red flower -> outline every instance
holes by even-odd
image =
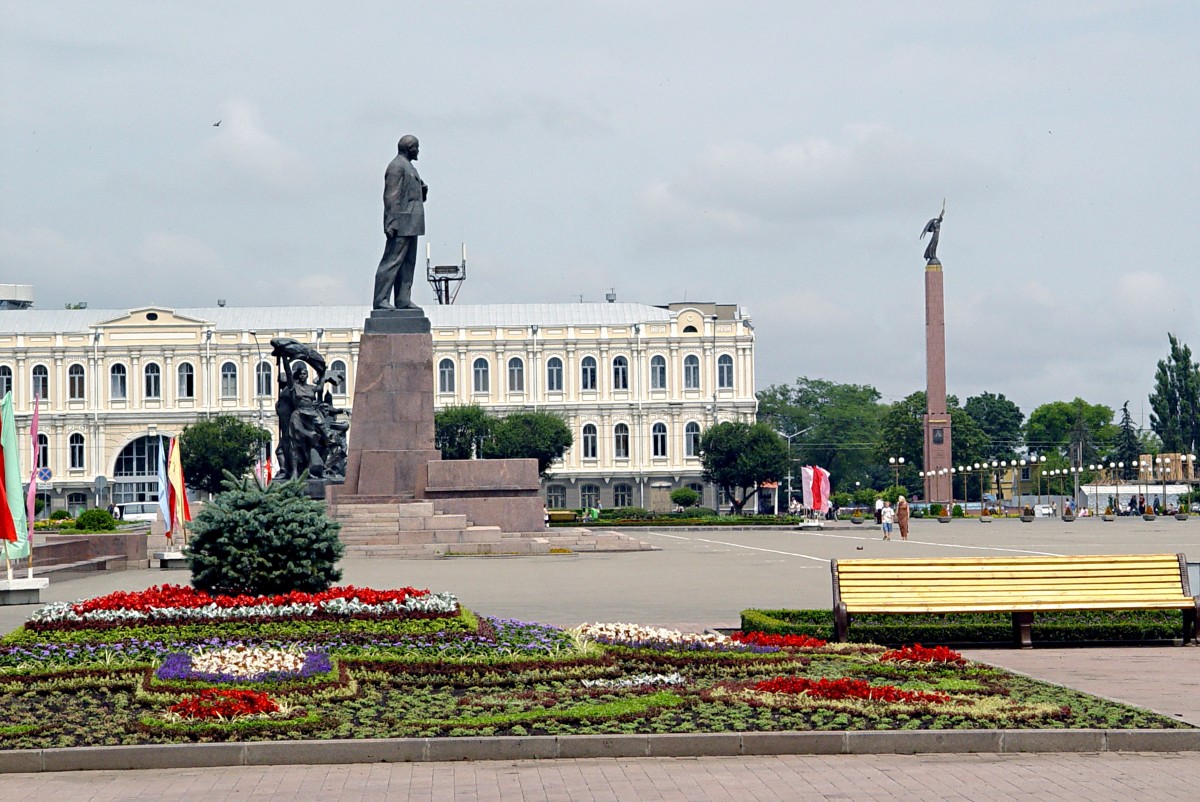
[[[291,592],[287,594],[264,596],[239,595],[235,596],[212,595],[190,587],[175,585],[163,585],[136,592],[119,591],[73,604],[72,609],[79,615],[96,610],[132,610],[146,612],[151,608],[196,608],[214,605],[220,608],[319,603],[333,599],[357,599],[364,604],[375,605],[389,601],[401,603],[408,598],[428,595],[429,591],[409,587],[387,590],[376,590],[351,586],[333,587],[318,593]]]
[[[847,678],[813,680],[805,678],[785,676],[759,682],[753,686],[753,690],[768,693],[782,693],[805,694],[815,698],[835,700],[846,699],[859,699],[888,702],[911,702],[944,703],[950,701],[950,695],[935,692],[907,691],[891,685],[873,685],[864,680]]]
[[[923,647],[918,643],[911,646],[903,646],[902,648],[886,652],[879,657],[880,661],[895,662],[944,663],[958,665],[965,665],[967,661],[960,653],[943,646],[929,648]]]
[[[804,635],[792,635],[770,634],[759,632],[748,632],[736,631],[729,636],[736,642],[751,645],[796,648],[818,648],[826,645],[826,641]]]
[[[187,697],[167,709],[171,712],[187,718],[199,719],[230,718],[271,713],[279,710],[278,704],[265,693],[259,691],[230,689],[206,688],[195,696]]]

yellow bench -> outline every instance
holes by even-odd
[[[831,561],[836,638],[844,642],[852,616],[865,613],[929,613],[1012,612],[1014,640],[1030,649],[1033,612],[1055,610],[1149,610],[1180,609],[1183,614],[1183,643],[1195,640],[1199,600],[1192,597],[1184,554],[1158,554],[1154,555],[1114,555],[900,559],[859,559]]]

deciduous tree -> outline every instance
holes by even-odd
[[[747,501],[758,493],[763,482],[778,482],[792,468],[786,442],[765,423],[723,422],[708,428],[701,436],[701,458],[705,479],[719,486],[730,499],[735,513],[740,514]]]
[[[557,415],[547,412],[517,412],[509,415],[497,421],[493,426],[491,439],[484,442],[484,457],[489,458],[537,458],[539,473],[544,477],[549,475],[549,468],[554,461],[561,458],[565,452],[573,443],[573,436],[567,424]]]
[[[232,416],[216,416],[185,427],[179,437],[182,468],[187,486],[197,490],[215,494],[221,491],[226,471],[239,478],[248,474],[257,459],[260,447],[270,441],[270,433]]]

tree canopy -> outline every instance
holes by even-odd
[[[1026,443],[1032,453],[1061,456],[1069,461],[1072,448],[1076,454],[1075,464],[1081,462],[1085,464],[1097,458],[1097,454],[1108,451],[1115,438],[1117,428],[1113,423],[1114,412],[1111,408],[1101,404],[1090,404],[1079,397],[1069,402],[1064,401],[1052,402],[1037,407],[1030,415],[1025,428]]]
[[[517,458],[537,458],[539,475],[549,476],[549,468],[555,460],[560,459],[573,442],[572,432],[562,418],[550,412],[517,412],[500,419],[493,424],[491,438],[484,442],[483,457],[494,459]]]
[[[271,433],[231,416],[219,416],[202,420],[184,428],[179,438],[182,467],[187,487],[214,494],[222,491],[225,470],[237,477],[242,477],[249,473],[257,458],[261,445],[270,442]]]
[[[1009,460],[1014,459],[1023,446],[1023,426],[1024,416],[1019,407],[1002,393],[997,395],[989,392],[984,392],[979,395],[968,398],[963,408],[974,421],[986,437],[980,456],[989,460]]]
[[[709,428],[701,435],[700,450],[705,479],[719,486],[730,499],[735,513],[740,514],[746,502],[758,492],[763,482],[778,482],[792,467],[786,441],[764,423],[722,422]]]
[[[1154,389],[1149,398],[1151,408],[1150,419],[1151,427],[1161,440],[1163,451],[1175,453],[1193,453],[1200,438],[1200,365],[1193,361],[1191,349],[1172,334],[1168,334],[1170,350],[1167,358],[1157,363]]]
[[[441,452],[443,460],[463,460],[482,455],[483,444],[490,437],[497,420],[478,405],[452,405],[435,413],[435,444]]]
[[[890,457],[905,457],[905,467],[899,471],[900,484],[910,487],[921,487],[923,483],[918,473],[924,463],[924,417],[927,407],[925,391],[916,391],[902,400],[889,405],[883,415],[878,447],[875,456],[881,465],[885,465]],[[952,461],[955,466],[968,464],[982,459],[987,443],[987,436],[975,421],[960,405],[956,396],[951,395],[946,398],[946,408],[951,417],[951,441]],[[964,487],[958,497],[966,497],[970,487]]]

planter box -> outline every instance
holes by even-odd
[[[851,517],[851,524],[861,525],[864,520],[862,517]]]
[[[1146,513],[1142,515],[1144,521],[1151,521],[1155,520],[1155,515],[1151,513]]]
[[[1033,521],[1035,516],[1031,515],[1021,515],[1020,518],[1022,522],[1028,523]]]
[[[1109,514],[1105,514],[1102,516],[1102,520],[1110,522],[1114,520],[1114,516]]]
[[[1189,518],[1188,513],[1178,513],[1174,516],[1176,520],[1185,521]]]
[[[941,523],[947,523],[951,521],[951,517],[949,516],[939,516],[937,520]]]
[[[1061,519],[1065,522],[1073,522],[1077,516],[1072,515],[1063,515]]]
[[[982,523],[991,523],[994,517],[990,516],[981,516],[978,520]]]

